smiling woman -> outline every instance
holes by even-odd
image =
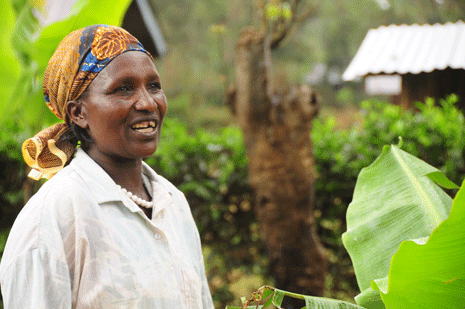
[[[43,177],[50,179],[25,206],[15,221],[7,242],[0,266],[0,279],[5,308],[213,308],[205,273],[199,235],[184,195],[165,179],[152,170],[142,159],[150,156],[156,151],[167,106],[159,75],[151,56],[133,36],[119,27],[95,25],[72,32],[60,44],[51,59],[44,76],[44,92],[46,103],[54,114],[64,121],[40,132],[23,144],[23,154],[26,161],[33,169],[30,176],[36,179]]]

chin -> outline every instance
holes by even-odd
[[[139,151],[138,152],[138,157],[145,158],[152,156],[156,151],[157,147],[158,146],[153,146],[155,147],[145,147]]]

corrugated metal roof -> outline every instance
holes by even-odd
[[[364,76],[368,74],[391,74],[396,73],[400,74],[411,73],[430,72],[436,69],[441,70],[449,67],[455,69],[465,69],[465,22],[460,21],[453,23],[426,25],[398,25],[382,26],[376,29],[370,29],[355,56],[342,76],[344,81],[349,81],[358,76]]]

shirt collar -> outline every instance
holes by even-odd
[[[98,204],[113,201],[122,201],[121,197],[117,189],[117,185],[109,175],[104,171],[102,167],[95,162],[85,151],[78,147],[75,157],[70,164],[82,178],[88,186],[95,198]]]
[[[96,202],[100,204],[103,203],[115,201],[120,201],[132,211],[142,211],[139,207],[123,198],[117,185],[109,175],[104,171],[102,167],[95,162],[85,151],[78,147],[75,157],[70,164],[86,183],[95,198]],[[142,162],[142,173],[146,175],[152,183],[153,199],[157,203],[154,207],[154,212],[157,213],[167,206],[171,204],[172,200],[172,193],[157,179],[159,177],[152,168],[151,168],[144,162]]]

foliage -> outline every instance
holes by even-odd
[[[465,287],[465,263],[463,259],[465,252],[465,240],[463,236],[465,232],[465,185],[463,185],[455,198],[449,217],[436,228],[427,240],[422,240],[407,241],[402,243],[397,253],[393,256],[389,273],[389,280],[375,281],[371,286],[382,291],[381,295],[382,299],[388,308],[397,308],[406,307],[414,309],[419,308],[453,308],[462,305],[465,299],[463,292]]]
[[[14,28],[15,20],[12,16],[14,16],[14,12],[13,7],[10,1],[6,1],[0,13],[0,29],[3,29],[0,33],[0,59],[2,59],[2,74],[0,74],[0,91],[0,104],[3,105],[9,99],[12,89],[11,84],[19,78],[20,63],[15,57],[14,51],[11,46],[12,32]]]
[[[455,183],[461,183],[464,175],[465,129],[465,122],[462,112],[455,107],[456,96],[452,96],[444,100],[440,100],[437,106],[431,98],[424,104],[417,103],[418,111],[404,110],[399,106],[373,99],[362,102],[363,121],[346,130],[339,130],[335,119],[331,117],[321,120],[315,119],[312,134],[317,175],[316,186],[315,216],[318,224],[319,234],[328,251],[332,291],[353,291],[357,289],[351,262],[340,240],[340,236],[346,229],[344,217],[347,207],[352,199],[358,172],[374,161],[384,144],[397,144],[399,136],[403,137],[403,146],[404,150],[438,168]]]
[[[267,2],[265,8],[267,20],[268,19],[272,21],[275,21],[280,18],[288,19],[292,16],[292,12],[290,8],[290,4],[287,2]]]
[[[463,234],[465,230],[465,181],[453,202],[434,182],[449,188],[457,188],[440,171],[394,146],[385,146],[381,155],[368,167],[363,169],[358,177],[353,200],[347,212],[348,230],[343,236],[343,241],[350,253],[356,269],[357,278],[363,293],[356,299],[359,306],[327,298],[311,297],[282,291],[269,287],[264,287],[255,292],[250,300],[244,301],[242,308],[264,308],[271,305],[280,308],[284,295],[306,300],[306,308],[365,308],[369,309],[394,308],[451,308],[463,303],[465,296],[463,292],[465,285],[465,262],[462,257],[465,251]],[[256,306],[247,306],[254,301]],[[240,307],[227,307],[233,309]]]
[[[365,295],[369,295],[369,303],[373,302],[374,295],[368,291],[372,280],[382,279],[388,275],[391,258],[397,250],[402,241],[424,237],[428,237],[437,226],[448,217],[452,199],[438,186],[434,182],[448,188],[457,188],[457,186],[448,180],[440,171],[433,167],[394,146],[385,146],[381,155],[375,162],[361,171],[356,184],[353,199],[347,211],[347,230],[342,236],[343,242],[351,257],[360,289],[363,295],[356,298],[357,303],[368,308],[376,308],[376,306],[368,306]]]

